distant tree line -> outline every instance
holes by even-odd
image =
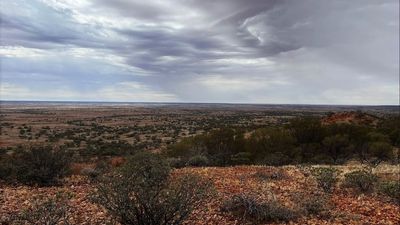
[[[221,166],[244,164],[278,165],[306,163],[341,164],[350,159],[357,159],[363,163],[378,164],[382,161],[397,162],[398,154],[394,149],[400,147],[400,116],[382,119],[378,125],[359,125],[342,123],[323,125],[319,118],[307,117],[292,119],[289,124],[279,128],[260,128],[250,132],[243,129],[223,128],[217,129],[202,135],[186,138],[168,148],[166,154],[176,166],[204,166],[208,165]]]

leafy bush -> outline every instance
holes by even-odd
[[[388,142],[377,141],[369,143],[368,150],[368,157],[367,162],[375,166],[376,166],[381,162],[385,160],[393,159],[393,147]]]
[[[15,219],[15,223],[20,224],[30,224],[35,225],[39,224],[48,225],[57,225],[61,224],[65,225],[69,224],[68,220],[72,214],[71,208],[68,203],[68,196],[64,194],[58,194],[54,197],[41,197],[33,200],[32,206],[26,209],[22,210],[22,212],[17,215]]]
[[[222,211],[229,212],[238,217],[253,221],[255,223],[259,223],[273,221],[289,221],[297,217],[296,213],[292,210],[288,208],[280,203],[274,200],[263,201],[259,200],[254,196],[247,194],[240,194],[233,196],[229,199],[223,202]]]
[[[186,174],[174,177],[170,176],[170,168],[167,162],[157,155],[144,152],[136,154],[126,162],[126,164],[118,170],[111,174],[102,178],[97,185],[97,190],[92,197],[93,201],[101,205],[122,225],[132,225],[138,224],[142,225],[177,224],[181,224],[188,216],[193,209],[198,208],[208,195],[211,189],[211,184],[197,176],[190,174]]]
[[[254,131],[248,140],[248,144],[253,157],[257,162],[265,165],[276,166],[288,164],[293,161],[297,158],[298,149],[294,146],[296,141],[292,133],[287,130],[283,129],[269,128],[270,129],[262,128]]]
[[[325,198],[315,197],[305,199],[302,203],[301,201],[301,206],[305,209],[308,215],[318,215],[322,212],[326,211],[326,200]]]
[[[170,145],[164,153],[169,157],[179,158],[185,163],[192,157],[198,155],[206,155],[213,165],[222,166],[249,164],[255,164],[276,166],[301,163],[324,164],[341,164],[350,159],[358,158],[364,162],[369,162],[376,165],[384,160],[396,161],[396,155],[391,152],[398,142],[397,131],[393,133],[394,126],[389,123],[379,128],[371,125],[325,123],[321,125],[321,118],[301,116],[290,121],[287,125],[280,127],[264,127],[254,126],[239,128],[220,127],[219,129],[205,129],[206,133],[184,138],[177,143]]]
[[[0,157],[1,157],[7,154],[8,150],[7,148],[0,148]]]
[[[349,135],[345,134],[338,134],[330,136],[324,138],[322,142],[322,144],[325,150],[326,150],[326,154],[330,156],[335,164],[339,163],[343,163],[345,160],[349,158],[354,147],[351,142]]]
[[[96,180],[99,176],[100,175],[100,171],[99,171],[94,168],[84,168],[83,170],[82,168],[81,174],[88,177],[91,182],[96,181]]]
[[[106,162],[108,161],[101,160],[96,163],[94,168],[84,168],[81,170],[81,174],[88,177],[91,182],[93,182],[97,181],[100,176],[105,173],[110,172],[111,168],[111,163]]]
[[[0,158],[0,180],[9,180],[9,179],[12,174],[12,165],[10,161],[10,157],[6,156],[2,156],[4,157]]]
[[[400,147],[400,115],[396,115],[385,118],[383,120],[382,119],[378,125],[378,130],[387,135],[390,139],[391,143],[395,146]]]
[[[366,170],[358,170],[345,174],[345,176],[343,184],[344,187],[353,188],[363,193],[370,192],[374,189],[374,185],[377,181],[377,176]]]
[[[168,164],[171,168],[181,168],[185,166],[185,164],[184,160],[183,160],[179,158],[172,157],[168,157],[166,160]]]
[[[231,156],[231,160],[233,164],[237,165],[250,164],[251,160],[251,153],[247,152],[240,152],[236,154]]]
[[[311,171],[312,174],[316,180],[319,187],[325,192],[332,192],[332,191],[335,186],[337,181],[338,171],[337,169],[330,167],[328,168],[324,167],[321,167],[317,168],[313,168]]]
[[[290,160],[288,156],[280,152],[274,152],[276,153],[271,153],[265,156],[262,162],[263,165],[272,166],[280,166],[289,164]]]
[[[70,163],[71,155],[64,150],[58,149],[53,149],[49,147],[32,147],[28,149],[17,150],[13,156],[11,161],[12,167],[12,176],[18,181],[22,183],[30,185],[35,184],[42,186],[45,186],[57,184],[60,179],[67,175]]]
[[[379,192],[384,194],[390,197],[400,204],[400,181],[384,181],[386,182],[381,182],[379,186]]]
[[[187,165],[189,166],[200,167],[209,165],[209,161],[207,157],[202,155],[196,155],[192,157],[187,161]]]
[[[308,215],[320,215],[327,216],[331,207],[329,204],[328,198],[326,195],[316,192],[318,193],[310,193],[306,194],[302,193],[296,193],[296,195],[294,199],[297,203],[300,210],[303,214]]]

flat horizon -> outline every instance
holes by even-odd
[[[278,105],[297,106],[353,106],[368,106],[375,107],[373,106],[382,107],[400,107],[400,105],[372,105],[374,104],[368,105],[346,104],[317,104],[319,103],[304,104],[298,103],[300,104],[282,103],[283,104],[275,103],[249,103],[217,102],[155,102],[157,101],[151,102],[129,101],[97,101],[75,100],[0,100],[0,103],[57,103],[89,103],[112,104],[208,104],[212,105],[213,104],[242,105],[269,105],[273,106],[275,105],[280,106]]]

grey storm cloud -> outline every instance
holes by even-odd
[[[46,100],[50,93],[52,100],[158,101],[213,102],[354,104],[399,104],[399,2],[395,0],[249,0],[171,0],[147,1],[125,0],[71,0],[67,1],[43,0],[4,0],[1,9],[1,99],[31,99]]]

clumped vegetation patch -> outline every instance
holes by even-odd
[[[338,174],[338,170],[332,167],[318,167],[316,168],[312,168],[311,173],[313,175],[317,182],[318,186],[319,187],[325,192],[332,192],[337,182],[338,178],[337,179]]]
[[[301,213],[302,214],[307,216],[318,215],[326,217],[329,217],[332,206],[329,200],[329,196],[323,193],[315,192],[317,193],[306,193],[297,192],[295,195],[294,200],[297,204],[299,209],[298,209]]]
[[[345,174],[345,177],[343,183],[343,187],[352,188],[362,193],[366,193],[371,192],[374,190],[375,183],[378,181],[378,177],[375,175],[370,171],[364,169],[362,170],[358,170]]]
[[[253,223],[257,223],[277,221],[284,221],[286,222],[295,219],[297,216],[296,212],[275,200],[261,200],[250,194],[243,194],[234,195],[229,199],[223,202],[221,209],[222,211],[231,213],[239,218],[252,221]]]
[[[97,182],[101,175],[105,174],[111,171],[112,162],[110,162],[105,160],[101,160],[97,162],[96,163],[94,167],[94,168],[89,167],[87,168],[83,168],[80,172],[80,173],[88,178],[90,182]]]
[[[0,180],[4,180],[6,181],[10,179],[11,178],[12,170],[12,165],[10,159],[11,157],[7,155],[8,156],[4,155],[0,157]]]
[[[399,204],[400,204],[400,181],[384,181],[380,183],[378,187],[380,193],[384,194],[390,197]]]
[[[381,125],[341,123],[322,124],[320,118],[300,117],[291,120],[287,125],[278,127],[264,127],[253,129],[249,128],[221,127],[204,134],[197,135],[192,137],[184,138],[179,142],[168,146],[166,153],[169,157],[179,158],[186,162],[193,156],[200,155],[206,157],[210,165],[221,166],[254,164],[275,166],[304,163],[323,164],[342,164],[351,159],[357,159],[361,162],[376,166],[383,161],[397,162],[397,157],[393,152],[393,146],[397,146],[397,140],[388,127],[388,121],[398,121],[391,117],[384,119]]]
[[[187,161],[186,165],[189,166],[199,167],[206,166],[210,164],[209,161],[209,160],[206,156],[202,155],[196,155],[192,157]]]
[[[55,149],[48,146],[42,147],[38,147],[34,146],[34,147],[16,149],[14,153],[1,163],[1,176],[6,180],[10,181],[15,180],[21,183],[29,185],[49,186],[57,184],[62,178],[68,174],[69,167],[71,158],[71,154],[63,149]]]
[[[15,216],[13,224],[30,225],[35,225],[39,224],[44,225],[69,225],[69,219],[72,214],[72,209],[68,201],[68,194],[58,193],[55,197],[41,196],[37,198],[32,200],[33,202],[31,207],[23,209],[19,214]]]
[[[120,224],[127,225],[138,225],[181,224],[189,215],[193,209],[200,207],[201,203],[205,201],[211,192],[212,188],[210,183],[195,175],[191,174],[186,174],[175,177],[170,175],[170,168],[167,162],[157,155],[150,153],[142,152],[136,154],[126,162],[126,164],[113,174],[103,177],[99,182],[97,186],[97,190],[92,197],[93,201],[104,207]]]

